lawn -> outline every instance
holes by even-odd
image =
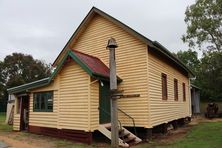
[[[205,123],[201,123],[192,127],[192,129],[183,137],[172,142],[170,141],[166,141],[162,142],[156,139],[152,142],[150,144],[146,144],[138,145],[137,148],[144,148],[148,147],[161,148],[221,148],[222,146],[222,122],[207,122]]]
[[[5,121],[6,113],[4,113],[0,112],[0,132],[8,132],[12,131],[12,126],[10,126],[6,124],[5,125]]]

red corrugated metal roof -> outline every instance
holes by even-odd
[[[72,49],[72,50],[77,57],[88,67],[89,67],[94,74],[98,74],[106,77],[109,77],[109,69],[99,58],[86,54],[76,50]]]

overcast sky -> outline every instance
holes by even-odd
[[[152,40],[156,40],[173,52],[181,50],[188,50],[188,46],[181,41],[181,37],[186,31],[186,25],[184,22],[184,13],[187,6],[193,4],[196,0],[77,0],[9,0],[0,0],[0,60],[3,60],[5,56],[14,52],[21,52],[26,54],[30,54],[35,58],[42,60],[48,63],[52,63],[83,19],[92,7],[94,6],[109,14],[132,28]]]

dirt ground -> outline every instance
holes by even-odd
[[[45,140],[45,137],[36,135],[36,136],[34,135],[30,136],[30,135],[18,132],[9,132],[5,133],[0,133],[0,140],[9,145],[10,148],[51,148],[55,147],[55,145],[47,140],[47,137]]]
[[[65,142],[62,140],[45,136],[38,135],[22,132],[1,132],[0,135],[0,141],[2,141],[11,146],[9,147],[12,148],[53,148],[58,147],[56,148],[63,147],[67,147],[65,148],[72,147],[103,147],[108,146],[107,144],[97,143],[92,146],[83,145],[76,143],[69,142]],[[192,127],[193,126],[198,124],[201,122],[216,122],[221,121],[222,123],[222,119],[212,119],[210,120],[203,117],[198,116],[192,118],[192,122],[187,125],[183,127],[181,127],[176,130],[171,130],[166,134],[165,135],[161,134],[154,134],[153,136],[153,140],[157,139],[162,142],[173,141],[186,135],[186,134]]]

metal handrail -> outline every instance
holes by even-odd
[[[107,111],[102,108],[98,107],[99,111],[101,109],[103,112],[111,117],[111,114],[107,112]],[[120,128],[121,132],[122,130],[122,122],[121,124],[120,120],[118,120]],[[125,142],[124,137],[125,136],[122,136],[123,142]]]
[[[111,114],[107,112],[107,111],[102,108],[98,107],[99,111],[101,108],[102,111],[111,117]],[[120,127],[122,130],[122,125],[120,121],[121,120],[118,120]]]
[[[137,137],[137,133],[135,125],[135,121],[133,117],[132,117],[128,114],[122,110],[118,108],[118,110],[124,114],[132,120],[134,128],[134,133]]]

